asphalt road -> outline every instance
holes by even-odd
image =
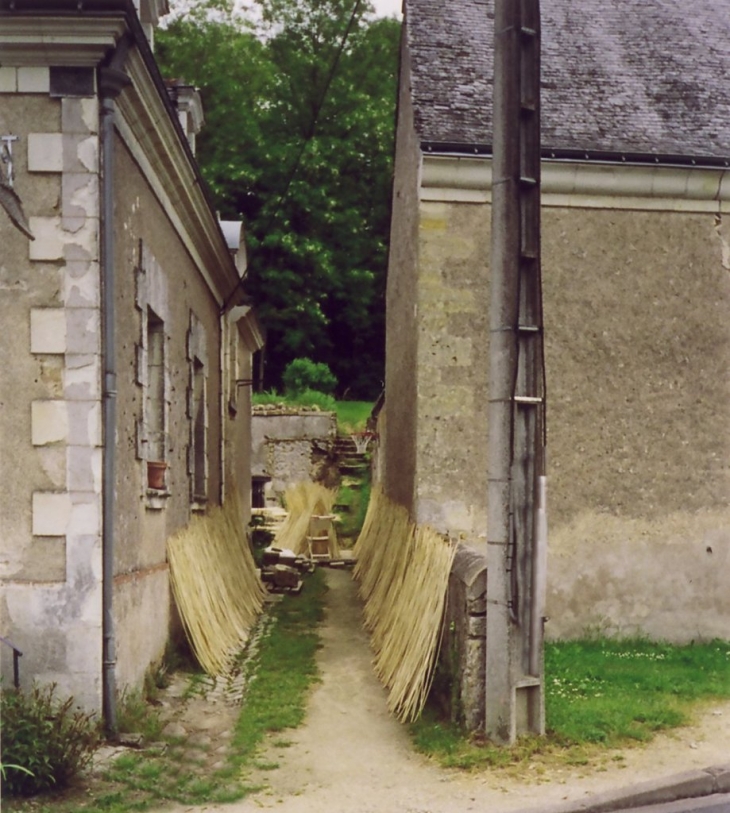
[[[670,803],[645,806],[628,810],[624,813],[730,813],[730,794],[720,794],[698,798],[681,800]]]

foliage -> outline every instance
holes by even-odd
[[[120,732],[127,733],[141,734],[146,742],[151,742],[160,739],[163,726],[159,712],[150,706],[148,701],[153,700],[149,692],[145,698],[139,691],[125,691],[120,699],[117,710],[117,724]]]
[[[286,393],[294,396],[307,390],[312,390],[328,394],[332,394],[337,384],[337,380],[331,371],[328,365],[322,362],[315,362],[305,357],[292,360],[285,368],[282,376],[282,380]]]
[[[343,388],[348,388],[355,397],[374,397],[380,389],[384,355],[384,300],[400,23],[392,19],[374,19],[368,2],[360,3],[354,16],[350,0],[257,0],[259,12],[205,14],[211,1],[194,4],[199,13],[176,18],[155,40],[162,73],[199,86],[203,97],[207,124],[198,137],[198,158],[223,218],[245,218],[250,261],[247,288],[256,300],[258,312],[267,329],[265,387],[278,386],[286,363],[295,358],[312,355],[329,364]]]
[[[457,726],[440,719],[434,708],[426,711],[421,719],[411,726],[413,741],[418,749],[437,758],[443,766],[466,768],[518,765],[539,760],[556,760],[570,764],[581,764],[601,758],[607,748],[650,739],[659,731],[686,724],[697,707],[708,700],[730,697],[730,643],[719,641],[681,646],[636,639],[591,638],[579,641],[548,643],[545,648],[545,684],[547,737],[523,737],[511,748],[496,747],[478,737],[469,737]]]
[[[0,715],[2,719],[3,789],[8,795],[33,795],[49,789],[64,787],[89,762],[101,740],[99,727],[93,716],[75,707],[73,697],[62,700],[55,696],[56,685],[52,684],[45,687],[35,686],[27,693],[21,690],[4,690],[0,695]]]

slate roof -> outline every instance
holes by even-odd
[[[542,36],[542,149],[730,159],[730,0],[541,0]],[[446,143],[471,148],[491,144],[491,104],[493,17],[493,0],[405,0],[405,18],[412,69],[412,91],[417,131],[422,143]]]

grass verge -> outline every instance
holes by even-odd
[[[284,596],[270,608],[266,621],[267,627],[256,656],[246,667],[250,678],[243,705],[233,733],[232,743],[225,765],[215,767],[215,758],[208,753],[209,747],[194,737],[161,737],[161,741],[140,751],[128,751],[117,757],[101,775],[97,775],[86,784],[59,794],[48,794],[30,799],[3,799],[2,809],[27,813],[128,813],[147,810],[171,802],[187,805],[218,804],[233,802],[258,789],[247,783],[246,775],[249,768],[263,767],[256,753],[267,735],[296,727],[303,721],[309,687],[317,680],[316,653],[320,645],[317,627],[323,616],[326,585],[321,570],[309,576],[300,596]],[[138,696],[127,698],[125,711],[138,729],[161,732],[158,709],[148,706],[144,712]],[[191,674],[192,691],[201,683],[199,674]]]
[[[523,737],[512,748],[499,748],[476,737],[468,737],[457,726],[446,723],[428,711],[410,728],[414,744],[421,751],[432,756],[444,766],[463,768],[522,766],[528,761],[560,762],[573,765],[601,759],[609,749],[649,741],[658,732],[689,723],[693,714],[707,702],[730,698],[730,643],[721,641],[678,646],[639,639],[590,639],[546,644],[545,652],[545,673],[546,737]],[[610,759],[622,759],[614,754]]]

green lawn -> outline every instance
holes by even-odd
[[[516,765],[535,759],[559,760],[571,764],[582,764],[591,759],[598,759],[607,749],[649,741],[657,732],[689,723],[694,713],[706,703],[730,698],[730,642],[716,641],[679,646],[638,639],[621,640],[589,638],[584,640],[550,643],[545,646],[545,673],[546,737],[524,737],[513,748],[500,748],[466,735],[455,726],[445,722],[432,711],[426,711],[422,719],[411,726],[414,743],[419,750],[433,756],[445,766],[467,768]]]

